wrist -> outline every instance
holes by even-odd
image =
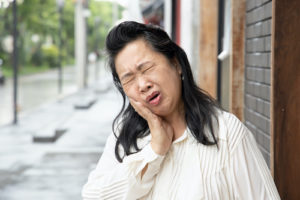
[[[164,148],[162,148],[159,146],[151,142],[150,145],[151,143],[151,147],[153,151],[157,154],[161,156],[164,156],[168,151],[168,149]]]

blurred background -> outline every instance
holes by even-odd
[[[297,188],[300,183],[299,169],[300,165],[299,152],[300,131],[299,127],[300,79],[299,57],[300,51],[300,29],[298,23],[300,19],[300,1],[268,0],[76,0],[0,0],[0,199],[6,200],[21,199],[81,199],[80,194],[82,186],[87,180],[88,173],[94,168],[103,150],[107,136],[111,133],[111,124],[122,104],[121,98],[113,85],[107,66],[104,45],[106,35],[113,26],[126,20],[155,24],[162,27],[178,45],[184,49],[189,59],[197,83],[221,104],[224,109],[235,114],[252,132],[271,171],[282,199],[300,199],[300,193]]]
[[[16,58],[18,65],[18,75],[20,78],[18,86],[19,97],[17,104],[17,111],[22,112],[28,110],[46,102],[55,99],[60,95],[73,93],[77,90],[75,70],[75,5],[76,1],[66,0],[50,0],[46,1],[30,0],[24,1],[16,1],[17,7],[17,24],[14,24],[13,17],[13,6],[8,4],[3,3],[0,13],[0,27],[1,31],[0,38],[1,43],[0,47],[1,71],[6,80],[0,90],[1,95],[0,106],[1,104],[0,120],[0,124],[11,122],[13,119],[13,112],[11,112],[13,100],[11,95],[13,87],[13,62]],[[80,49],[85,51],[88,60],[86,62],[96,62],[96,60],[100,60],[106,34],[115,21],[120,18],[123,8],[116,3],[112,3],[108,1],[91,1],[85,3],[82,8],[82,12],[80,17],[84,17],[84,24],[79,24],[82,30],[78,30],[85,34],[84,38],[77,38],[77,40],[84,40],[86,49]],[[13,49],[13,31],[15,25],[17,29],[17,47],[18,55],[14,58]],[[61,74],[55,72],[61,70]],[[115,6],[117,10],[111,8]],[[32,76],[39,73],[40,75]],[[89,78],[95,78],[95,76]]]

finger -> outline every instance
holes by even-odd
[[[138,113],[139,114],[145,119],[148,121],[152,121],[154,119],[158,117],[153,113],[152,113],[150,109],[149,109],[141,103],[131,98],[130,97],[130,102],[133,107]]]
[[[149,115],[148,108],[147,108],[144,106],[139,102],[131,98],[130,97],[130,102],[133,107],[137,113],[138,112],[142,117],[147,118]]]
[[[131,98],[129,98],[130,103],[132,107],[133,107],[136,112],[139,112],[137,111],[141,108],[139,108],[140,104],[139,106],[140,103],[137,101]]]

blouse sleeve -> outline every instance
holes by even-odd
[[[234,192],[237,199],[247,200],[251,200],[255,199],[260,200],[280,200],[280,198],[274,182],[270,172],[253,136],[251,132],[234,116],[233,122],[231,124],[230,122],[231,128],[229,131],[236,132],[236,138],[231,138],[236,144],[232,146],[230,160],[230,172],[233,185]]]
[[[145,146],[140,152],[125,157],[122,163],[118,162],[115,157],[114,150],[116,140],[112,134],[108,139],[103,153],[99,161],[95,170],[90,173],[87,183],[83,186],[82,193],[83,200],[100,200],[113,199],[117,200],[122,199],[135,200],[141,198],[150,192],[154,182],[154,176],[158,173],[164,157],[155,153],[151,147],[150,143]],[[141,172],[148,163],[148,166],[146,172],[141,179]]]

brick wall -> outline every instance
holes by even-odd
[[[245,117],[245,124],[252,132],[256,138],[260,149],[268,165],[270,166],[270,81],[271,73],[270,75],[271,45],[271,28],[272,6],[272,0],[246,0],[246,42],[245,73]]]

